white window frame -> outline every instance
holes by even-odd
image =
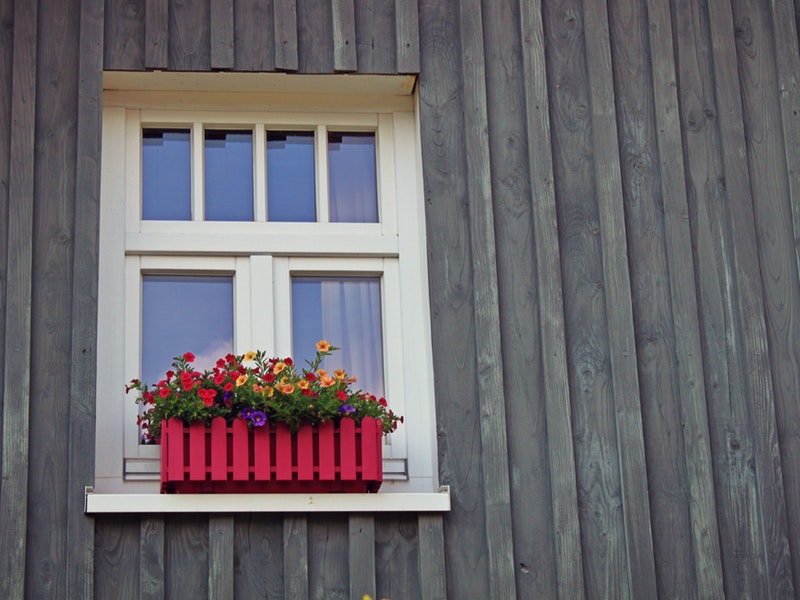
[[[189,103],[202,109],[180,110],[187,102],[186,92],[106,92],[103,115],[99,305],[97,435],[95,492],[152,493],[159,489],[156,475],[159,447],[140,445],[135,424],[138,407],[124,392],[124,384],[140,374],[141,274],[160,273],[222,274],[234,276],[234,352],[262,348],[275,355],[292,355],[290,324],[292,274],[379,276],[381,282],[385,391],[394,411],[405,416],[405,423],[386,441],[383,492],[429,492],[437,490],[433,383],[424,218],[417,111],[415,97],[353,97],[351,103],[338,94],[328,108],[320,107],[319,94],[269,94],[249,95],[241,110],[226,96],[198,93]],[[203,222],[202,185],[203,128],[241,128],[253,130],[254,166],[254,222]],[[190,128],[192,149],[192,221],[145,221],[141,219],[141,129],[180,127]],[[266,130],[270,130],[315,130],[316,195],[318,223],[269,223],[266,212]],[[376,139],[379,223],[329,223],[327,206],[327,131],[375,131]],[[270,111],[253,110],[253,106],[270,106]],[[312,106],[314,110],[296,111],[297,107]]]

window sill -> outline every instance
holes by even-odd
[[[128,514],[201,512],[214,513],[277,513],[346,512],[356,513],[385,512],[449,512],[451,507],[449,486],[441,486],[438,492],[428,493],[327,494],[98,494],[93,492],[93,488],[87,486],[85,497],[85,514],[101,514],[124,513]]]

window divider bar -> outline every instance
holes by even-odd
[[[266,156],[266,138],[265,127],[263,123],[257,123],[254,129],[254,175],[255,211],[254,213],[256,222],[264,222],[268,220],[267,209],[267,179]]]
[[[191,143],[192,145],[191,160],[192,176],[192,221],[202,221],[205,219],[204,212],[204,193],[205,189],[204,180],[204,130],[202,122],[193,122],[192,127]]]
[[[327,127],[324,125],[319,125],[316,129],[315,141],[316,157],[316,186],[317,208],[317,221],[323,223],[329,222],[329,196],[328,173],[328,144]]]

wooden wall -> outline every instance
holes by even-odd
[[[0,598],[180,597],[191,594],[212,597],[359,597],[362,589],[390,598],[793,598],[800,592],[800,98],[799,7],[786,0],[225,0],[0,0],[0,408],[2,416],[0,507]],[[452,488],[453,511],[446,515],[227,515],[84,517],[82,488],[93,479],[95,337],[101,69],[418,73],[441,479]]]

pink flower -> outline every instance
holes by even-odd
[[[189,352],[188,352],[183,355],[183,357],[185,361],[190,363],[194,361],[196,357],[193,353]]]

